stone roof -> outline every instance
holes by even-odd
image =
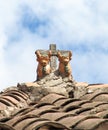
[[[15,87],[11,87],[0,93],[0,130],[55,130],[107,130],[108,128],[108,84],[93,84],[83,83],[85,82],[80,83],[73,81],[69,81],[67,78],[63,79],[59,76],[58,76],[53,73],[52,73],[39,81],[30,83],[20,83]]]

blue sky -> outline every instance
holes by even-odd
[[[36,66],[37,66],[35,54],[35,50],[40,49],[49,49],[49,44],[54,43],[56,44],[58,49],[72,50],[73,56],[71,63],[72,67],[72,73],[75,80],[79,82],[98,83],[108,83],[108,60],[107,62],[108,56],[108,1],[106,0],[47,0],[47,2],[43,0],[23,0],[23,2],[16,0],[9,0],[8,4],[6,0],[0,2],[0,87],[0,91],[10,86],[14,86],[19,82],[31,82],[35,80],[36,74]]]

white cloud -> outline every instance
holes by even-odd
[[[108,1],[106,0],[62,0],[47,0],[47,2],[43,0],[34,0],[36,1],[25,0],[21,1],[17,0],[9,0],[9,3],[5,0],[0,2],[0,86],[1,86],[0,90],[8,86],[17,84],[17,82],[26,82],[35,80],[35,72],[36,66],[35,55],[34,53],[36,49],[49,49],[49,44],[53,42],[57,44],[57,48],[62,49],[72,49],[73,53],[73,58],[72,62],[73,72],[74,78],[79,81],[96,82],[103,82],[107,83],[108,79],[107,77],[108,71],[107,59],[108,37],[107,38],[108,30],[108,17],[107,19],[108,11]]]

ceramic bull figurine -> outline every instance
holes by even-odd
[[[37,70],[37,80],[39,80],[43,78],[45,76],[51,73],[51,69],[49,64],[51,55],[51,51],[48,51],[48,54],[42,55],[38,49],[35,53],[37,56],[38,65]]]
[[[64,77],[68,77],[70,81],[72,78],[72,74],[71,76],[72,71],[71,68],[70,63],[69,63],[71,59],[72,53],[71,51],[68,51],[68,55],[61,54],[61,53],[59,50],[57,54],[59,62],[59,66],[58,71],[59,69],[59,73],[64,79]]]

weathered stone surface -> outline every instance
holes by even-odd
[[[76,83],[75,86],[74,96],[75,98],[79,98],[84,95],[88,92],[87,85],[88,87],[88,83],[84,82],[78,82],[80,83]]]
[[[50,49],[52,53],[51,62],[50,63],[51,69],[52,71],[56,70],[57,64],[57,57],[52,54],[56,51],[56,44],[50,44]]]
[[[42,85],[38,85],[35,81],[34,83],[25,83],[19,84],[16,86],[20,89],[19,90],[23,91],[28,94],[31,101],[36,101],[41,100],[39,99],[46,95],[48,94],[48,92],[46,88],[42,87],[40,86]]]
[[[21,90],[29,94],[31,100],[33,101],[37,101],[41,98],[49,93],[56,93],[64,95],[68,97],[71,97],[69,96],[73,97],[74,85],[75,87],[74,82],[70,81],[68,78],[62,79],[62,77],[57,75],[58,74],[56,70],[55,72],[53,72],[50,74],[46,76],[42,79],[36,82],[27,83],[23,83],[19,84],[18,82],[17,88],[18,86],[19,90]]]
[[[64,87],[62,86],[59,86],[55,87],[45,87],[49,93],[56,93],[64,95],[67,97],[68,97],[68,93]]]
[[[99,92],[108,92],[108,84],[89,84],[87,88],[88,93]]]
[[[108,92],[108,84],[89,84],[85,82],[78,82],[80,83],[73,81],[73,82],[68,80],[68,78],[61,79],[63,78],[59,76],[58,77],[57,72],[53,72],[55,73],[52,73],[48,75],[44,78],[41,80],[36,82],[22,83],[17,85],[17,87],[7,88],[10,89],[18,89],[28,94],[29,94],[30,97],[33,102],[33,100],[37,101],[38,100],[49,93],[55,93],[62,94],[68,97],[80,98],[81,97],[87,94],[93,93],[96,92]]]

